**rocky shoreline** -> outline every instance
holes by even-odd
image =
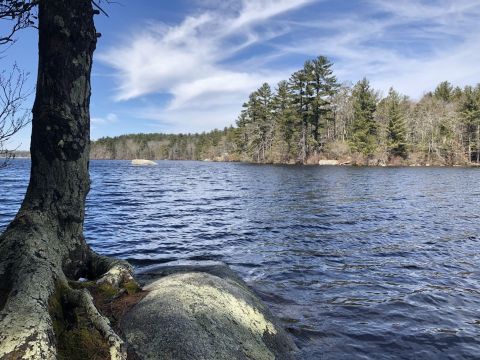
[[[334,159],[322,159],[309,161],[305,164],[292,162],[278,162],[258,163],[249,161],[233,160],[223,157],[217,157],[212,159],[208,158],[202,160],[182,159],[175,160],[165,159],[150,159],[146,160],[140,159],[121,159],[99,158],[92,158],[89,160],[117,160],[132,161],[132,165],[153,165],[153,161],[192,161],[215,162],[233,162],[257,164],[286,165],[301,165],[338,166],[376,167],[459,167],[472,168],[480,167],[480,163],[470,162],[448,164],[434,161],[430,162],[417,162],[409,160],[410,159],[404,160],[395,159],[391,161],[388,161],[376,159],[361,159],[346,157],[348,158]],[[22,156],[16,155],[15,159],[30,159],[29,152],[22,152]],[[149,163],[137,163],[138,160]]]
[[[293,360],[297,349],[293,341],[267,307],[239,276],[224,263],[209,261],[183,261],[164,264],[147,269],[136,276],[147,295],[124,315],[119,325],[130,349],[140,359],[161,359],[194,360],[206,359],[225,360],[245,359],[256,360]]]

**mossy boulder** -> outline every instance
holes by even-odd
[[[180,360],[213,359],[217,360],[252,359],[260,360],[279,359],[291,359],[296,348],[292,340],[279,325],[264,303],[225,265],[201,267],[197,265],[158,268],[157,273],[163,275],[171,273],[150,283],[145,288],[149,293],[124,317],[121,326],[127,341],[141,359],[171,359]]]

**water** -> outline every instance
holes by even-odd
[[[133,167],[126,161],[92,161],[91,166],[92,189],[88,197],[86,235],[93,248],[102,253],[127,259],[140,269],[150,265],[178,259],[209,259],[225,261],[238,271],[272,308],[295,338],[301,350],[299,359],[451,359],[480,358],[480,236],[478,218],[480,211],[480,169],[440,168],[374,168],[269,166],[227,163],[179,162],[160,161],[158,167]],[[6,225],[18,208],[27,184],[29,160],[16,160],[9,168],[0,170],[0,229]]]

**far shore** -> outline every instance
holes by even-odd
[[[262,163],[247,161],[233,160],[217,159],[205,159],[201,160],[197,159],[149,159],[147,160],[160,161],[190,161],[207,162],[230,163],[239,163],[261,165],[269,165],[308,166],[331,167],[365,167],[380,168],[384,167],[393,168],[407,167],[428,168],[480,168],[480,163],[447,164],[432,163],[422,164],[406,162],[402,164],[394,163],[361,164],[350,161],[331,160],[321,160],[320,163],[308,163],[306,164],[289,162],[285,163],[278,162],[272,163]],[[89,160],[98,161],[130,161],[134,159],[121,159],[99,158],[92,158]],[[14,159],[30,159],[30,156],[24,156],[26,155],[19,156],[15,155]]]

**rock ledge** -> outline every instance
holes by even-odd
[[[121,327],[129,344],[141,359],[171,359],[180,360],[213,359],[217,360],[252,359],[292,359],[296,347],[292,340],[278,324],[277,321],[265,305],[232,270],[222,263],[208,262],[198,262],[180,263],[176,262],[151,269],[139,275],[139,279],[149,283],[144,289],[150,292],[123,318]]]

